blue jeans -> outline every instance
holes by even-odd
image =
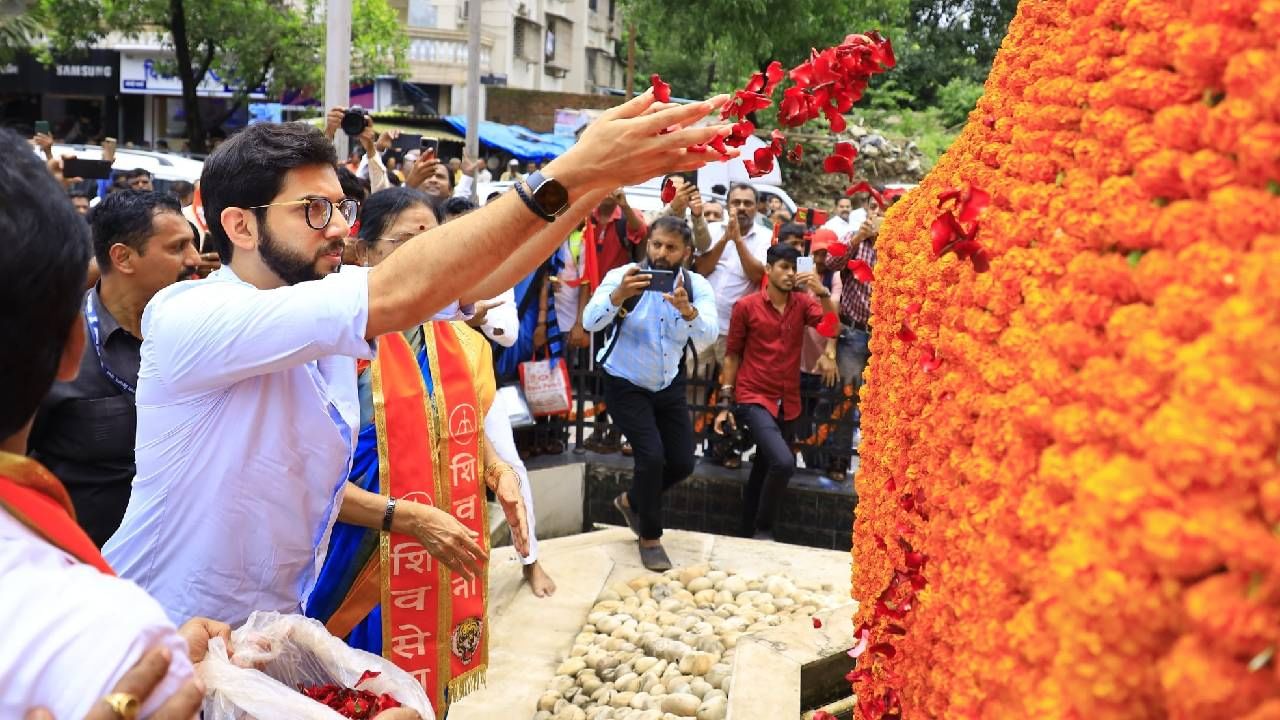
[[[863,376],[869,357],[869,333],[859,329],[846,327],[842,329],[837,344],[837,364],[842,382],[846,385],[853,385],[856,392],[863,385]],[[855,391],[855,406],[853,418],[856,424],[861,415],[856,408],[857,396]]]

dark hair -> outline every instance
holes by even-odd
[[[218,146],[205,161],[201,178],[201,192],[210,235],[223,263],[228,263],[232,260],[233,247],[220,220],[223,210],[230,207],[245,208],[270,203],[279,194],[286,173],[297,168],[320,165],[335,167],[338,161],[333,146],[319,129],[302,123],[260,123],[249,126]]]
[[[683,218],[667,215],[656,219],[648,226],[648,237],[652,237],[654,232],[660,230],[664,232],[675,234],[679,236],[687,247],[691,247],[693,243],[692,232],[687,222]]]
[[[128,174],[130,179],[137,177],[144,176],[151,178],[152,174],[147,170],[143,168],[136,168]]]
[[[384,189],[370,195],[362,206],[358,236],[360,241],[370,245],[374,244],[386,231],[387,227],[403,212],[416,204],[430,207],[440,222],[440,211],[430,196],[417,189],[402,186]]]
[[[82,198],[91,199],[96,196],[96,195],[83,188],[76,187],[67,191],[67,198]]]
[[[726,195],[726,198],[735,191],[746,190],[751,192],[756,203],[759,203],[759,192],[753,185],[746,183],[739,182],[733,184]]]
[[[778,238],[780,242],[783,238],[792,236],[803,237],[806,233],[806,227],[798,223],[789,223],[782,224],[778,232]]]
[[[779,243],[771,246],[766,253],[766,265],[772,265],[779,261],[788,261],[794,266],[800,254],[794,247],[783,243]]]
[[[191,195],[194,191],[194,185],[187,181],[179,180],[170,184],[169,191],[180,200],[184,197]]]
[[[463,197],[450,197],[443,202],[442,207],[443,212],[446,218],[460,216],[475,210],[478,207],[469,198]]]
[[[835,196],[834,199],[834,204],[838,207],[838,203],[842,200],[849,200],[853,205],[853,201],[851,196],[842,193]]]
[[[177,199],[170,194],[153,191],[128,190],[114,193],[105,198],[95,207],[91,220],[93,249],[101,274],[112,272],[110,249],[114,244],[123,243],[141,255],[145,253],[147,242],[154,230],[153,216],[161,212],[172,212],[181,215],[181,206]]]
[[[62,187],[56,182],[30,148],[27,140],[6,129],[0,129],[0,174],[0,296],[0,306],[6,308],[5,320],[0,323],[0,382],[6,389],[7,397],[0,405],[0,439],[14,435],[29,422],[54,380],[67,338],[83,300],[89,256],[89,229],[83,218],[75,211]]]
[[[367,198],[369,194],[361,182],[359,177],[344,165],[339,165],[336,169],[338,180],[343,192],[344,196],[358,200],[363,201]]]

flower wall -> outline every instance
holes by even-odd
[[[863,440],[853,550],[859,657],[852,679],[861,718],[1280,718],[1280,188],[1280,0],[1074,0],[1022,2],[970,123],[924,183],[890,211],[878,244],[871,357],[863,399]],[[943,221],[957,212],[977,225]]]

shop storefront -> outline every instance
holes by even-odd
[[[120,66],[118,90],[125,102],[132,100],[138,104],[138,117],[130,125],[132,132],[149,144],[163,139],[172,150],[185,148],[187,140],[187,117],[183,106],[181,81],[178,77],[167,74],[166,57],[159,53],[123,52],[120,56]],[[227,134],[246,125],[250,118],[248,102],[232,112],[234,89],[222,81],[215,72],[209,71],[197,88],[201,112],[207,131],[216,131]],[[250,101],[260,101],[266,97],[265,87],[249,94]],[[221,118],[222,124],[214,125]]]
[[[58,58],[48,67],[26,53],[8,63],[0,64],[0,125],[12,127],[24,133],[31,134],[37,121],[49,122],[55,137],[64,142],[91,142],[108,135],[117,135],[119,130],[119,71],[120,53],[109,50],[90,50],[65,58]]]

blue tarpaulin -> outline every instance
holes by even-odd
[[[482,121],[479,130],[479,141],[483,144],[508,152],[523,161],[540,161],[552,159],[564,153],[574,142],[576,138],[534,132],[521,126],[500,124],[496,122]],[[462,116],[448,116],[444,119],[462,134],[466,133],[466,121]]]

